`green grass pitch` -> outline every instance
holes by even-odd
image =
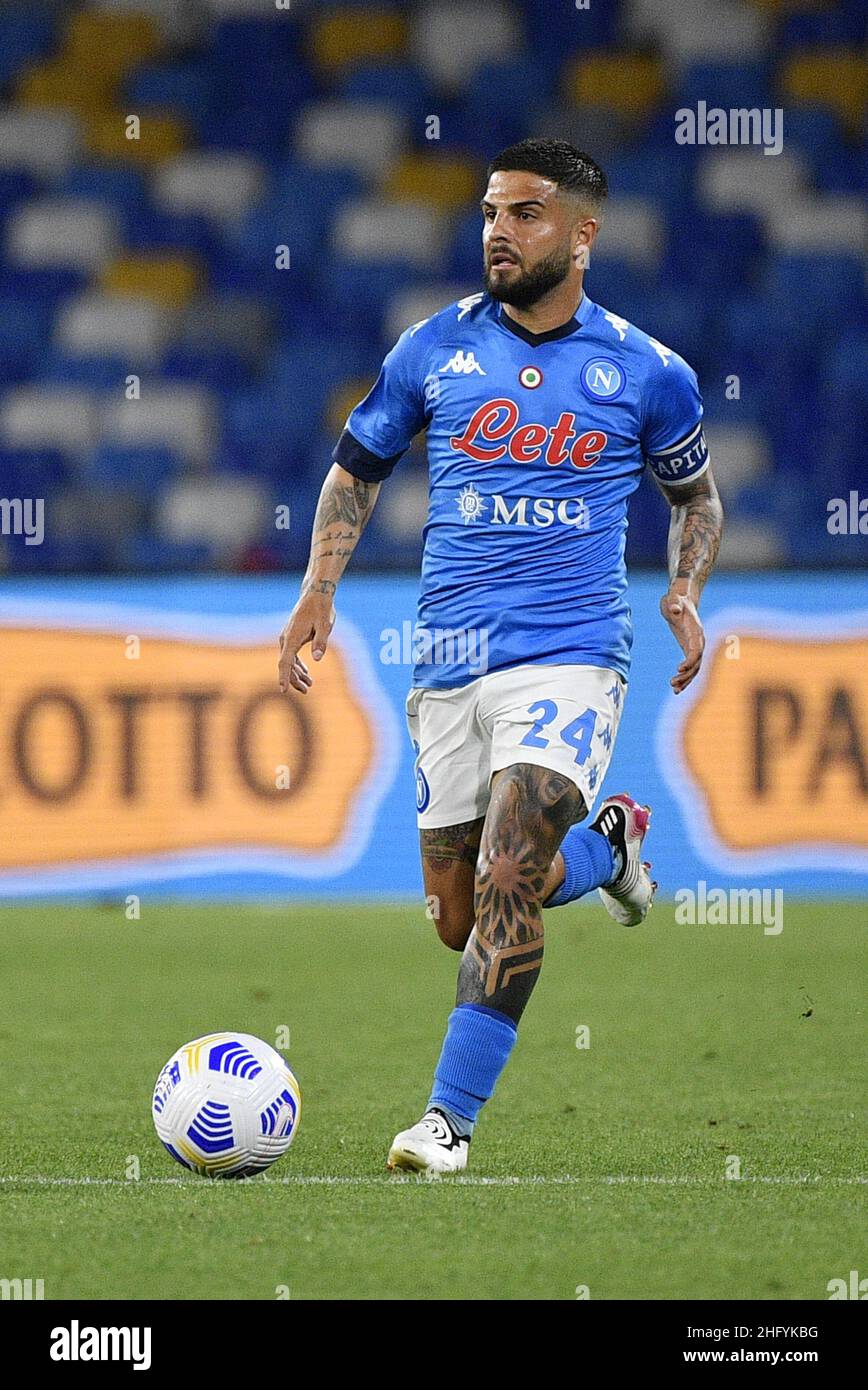
[[[420,905],[161,905],[143,900],[140,921],[126,921],[122,905],[8,907],[0,911],[3,993],[0,1039],[4,1087],[0,1198],[0,1277],[44,1279],[45,1298],[149,1299],[373,1299],[574,1299],[583,1285],[592,1299],[826,1299],[828,1281],[864,1267],[864,1124],[861,1119],[864,904],[785,902],[782,935],[766,938],[760,926],[676,926],[672,904],[660,903],[642,929],[617,929],[594,901],[547,914],[546,962],[511,1061],[473,1139],[469,1182],[389,1178],[383,1164],[391,1136],[420,1115],[453,996],[458,958],[440,946]],[[265,1179],[218,1184],[184,1173],[157,1144],[148,1110],[157,1069],[179,1045],[209,1031],[237,1028],[271,1041],[283,1024],[291,1030],[287,1057],[303,1087],[303,1119],[294,1146]],[[129,1157],[140,1160],[140,1180],[126,1180]],[[725,1177],[732,1155],[740,1159],[741,1179]],[[590,1029],[587,1048],[575,1046],[581,1025]]]

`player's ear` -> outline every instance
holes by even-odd
[[[578,269],[586,269],[589,264],[590,256],[590,250],[594,242],[598,228],[598,221],[591,217],[585,217],[576,225],[573,250],[573,260]]]

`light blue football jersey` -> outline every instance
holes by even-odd
[[[578,663],[609,667],[627,678],[632,640],[625,560],[628,498],[638,485],[646,462],[660,480],[674,486],[698,476],[709,466],[696,373],[677,354],[585,295],[574,318],[554,331],[534,336],[512,321],[486,293],[460,301],[405,331],[386,357],[375,385],[350,415],[333,457],[353,474],[371,481],[386,478],[418,432],[427,427],[429,499],[416,629],[414,685],[441,689],[463,686],[486,670],[495,671],[526,663]]]

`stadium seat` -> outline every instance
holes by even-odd
[[[32,12],[23,7],[0,10],[0,86],[4,86],[18,72],[26,66],[33,64],[50,50],[54,41],[54,24],[49,13]]]
[[[161,486],[180,472],[182,461],[172,450],[164,446],[129,446],[100,443],[84,463],[81,474],[93,487],[130,488],[152,497]]]
[[[176,116],[150,112],[142,115],[138,138],[127,138],[126,112],[114,110],[97,116],[87,124],[86,146],[89,153],[97,158],[151,166],[180,153],[188,144],[189,134],[186,124]]]
[[[260,196],[265,186],[265,174],[259,162],[243,154],[200,153],[192,151],[166,161],[154,172],[153,197],[157,205],[176,213],[199,213],[220,222],[238,221],[251,207]]]
[[[509,57],[518,50],[521,37],[521,27],[516,9],[502,0],[433,0],[429,0],[413,13],[411,44],[412,52],[420,68],[435,82],[448,90],[454,91],[468,83],[477,67],[485,61],[498,61]]]
[[[427,79],[415,66],[407,63],[365,63],[347,68],[338,75],[338,84],[341,97],[347,100],[361,100],[365,102],[388,103],[398,108],[407,118],[418,120],[420,113],[428,114],[433,112],[434,97]]]
[[[114,253],[119,240],[116,217],[101,204],[85,200],[59,199],[37,199],[20,204],[10,218],[7,226],[5,246],[6,255],[12,263],[33,268],[67,266],[90,272],[97,271]]]
[[[7,108],[0,110],[0,167],[29,170],[38,177],[57,177],[72,166],[79,154],[83,143],[81,122],[72,112],[51,108],[42,109]]]
[[[437,268],[441,258],[445,235],[443,220],[434,209],[424,203],[404,201],[386,201],[378,197],[354,200],[343,207],[335,220],[333,231],[333,247],[344,258],[372,263],[385,261],[429,269]]]
[[[660,101],[664,90],[663,69],[657,59],[627,52],[615,52],[579,57],[571,60],[564,74],[564,89],[567,97],[580,107],[589,105],[623,118],[634,120],[650,114]]]
[[[756,482],[769,472],[771,464],[767,443],[762,433],[752,426],[725,426],[719,423],[708,423],[706,433],[716,478],[724,497],[730,497],[747,484]]]
[[[117,14],[146,15],[164,39],[171,44],[190,43],[202,32],[204,15],[199,6],[179,5],[177,0],[100,0],[100,10]]]
[[[781,96],[788,102],[803,102],[828,107],[833,110],[846,128],[854,135],[859,133],[868,107],[868,59],[863,54],[844,46],[795,53],[782,66],[779,76]]]
[[[172,329],[172,312],[152,299],[105,294],[98,291],[88,291],[81,295],[70,297],[59,310],[55,323],[54,344],[70,356],[95,357],[101,354],[126,360],[131,369],[156,364]]]
[[[786,150],[775,156],[767,156],[758,149],[717,149],[705,153],[700,159],[697,183],[699,199],[710,209],[724,211],[742,211],[755,212],[761,216],[773,211],[776,205],[802,193],[809,184],[807,165],[798,154]]]
[[[427,204],[446,213],[453,212],[471,202],[479,191],[481,172],[473,161],[434,151],[426,154],[407,154],[396,162],[383,184],[383,195],[394,199]]]
[[[311,104],[301,113],[296,129],[295,147],[298,157],[310,164],[352,169],[364,178],[377,179],[385,176],[399,154],[405,142],[405,118],[395,106],[373,102],[335,100]]]
[[[28,385],[14,388],[0,396],[0,447],[17,449],[53,449],[68,455],[80,455],[91,449],[97,440],[99,424],[97,399],[93,393],[85,390]]]
[[[607,257],[619,257],[629,264],[652,271],[660,264],[666,237],[665,223],[658,208],[646,199],[622,196],[613,199],[606,210],[604,228],[599,244],[600,252]],[[591,252],[592,260],[596,253],[596,249]]]
[[[761,11],[750,8],[738,0],[678,0],[678,4],[660,4],[658,0],[625,0],[624,31],[637,44],[653,43],[673,66],[684,66],[699,60],[725,60],[742,61],[745,56],[763,52],[767,46],[770,26],[769,17]]]
[[[147,298],[166,308],[175,309],[183,307],[197,291],[200,283],[201,271],[195,260],[187,255],[156,254],[120,255],[104,266],[99,282],[105,291],[122,295]]]
[[[767,211],[766,220],[770,240],[774,246],[788,252],[814,252],[826,255],[863,251],[868,243],[868,216],[862,199],[851,197],[819,197],[815,195],[804,195],[773,206]]]
[[[173,544],[206,545],[217,558],[231,561],[251,543],[266,534],[273,521],[267,490],[260,481],[231,474],[206,474],[177,478],[163,487],[156,501],[154,517],[156,536]]]
[[[407,38],[406,20],[395,9],[365,8],[361,10],[352,8],[338,8],[319,18],[313,18],[307,32],[307,51],[314,67],[323,73],[332,76],[343,68],[362,62],[400,57],[405,47]]]
[[[211,456],[217,435],[217,407],[210,393],[198,388],[153,384],[143,391],[139,400],[107,400],[103,406],[100,418],[100,437],[105,443],[132,446],[165,446],[191,463],[203,464]]]

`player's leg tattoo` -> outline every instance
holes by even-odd
[[[484,819],[480,818],[451,826],[420,830],[420,846],[426,897],[433,905],[433,919],[440,939],[453,950],[463,951],[474,922],[474,874]]]
[[[518,763],[500,772],[493,781],[491,801],[483,829],[476,872],[475,925],[466,946],[459,974],[457,1004],[474,1003],[488,1006],[518,1022],[538,978],[543,956],[543,900],[547,876],[555,854],[567,829],[585,813],[583,798],[573,781],[548,769]]]

